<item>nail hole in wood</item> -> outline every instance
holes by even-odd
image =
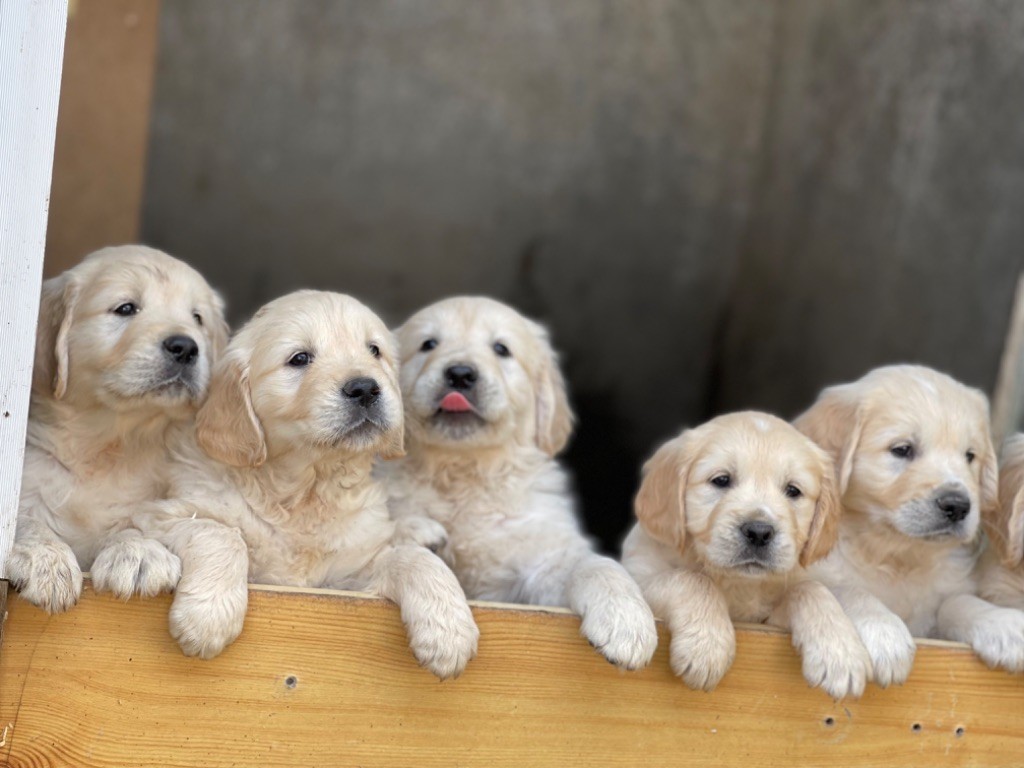
[[[962,726],[958,726],[955,730],[955,736],[958,738],[962,737],[965,733],[965,728]]]
[[[916,733],[918,733],[922,731],[922,725],[919,723],[914,723],[912,726],[912,731]]]
[[[835,724],[835,720],[833,716],[829,716],[824,719],[824,725],[827,727],[833,727]]]
[[[293,676],[288,676],[285,680],[285,685],[290,689],[294,689],[297,685],[297,677]]]

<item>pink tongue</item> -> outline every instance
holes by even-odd
[[[443,411],[450,412],[464,412],[472,410],[472,406],[463,394],[454,391],[447,394],[440,403],[440,407]]]

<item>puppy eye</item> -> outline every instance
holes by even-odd
[[[312,361],[313,357],[310,353],[302,351],[295,354],[288,360],[288,365],[294,367],[303,367],[308,366]]]
[[[202,317],[199,312],[194,312],[192,315],[198,326],[203,327],[203,322]]]
[[[894,456],[902,459],[911,460],[914,458],[914,450],[912,445],[908,444],[898,444],[890,447],[890,453]]]
[[[710,483],[718,488],[728,488],[731,484],[731,475],[724,473],[711,478]]]
[[[367,345],[371,355],[375,358],[380,358],[381,352],[379,346],[375,344],[371,343]]]
[[[969,449],[966,453],[966,460],[968,464],[972,464],[976,457],[975,453]]]
[[[793,484],[788,484],[785,489],[785,495],[790,498],[795,499],[800,497],[803,495],[801,490]]]
[[[511,353],[507,346],[500,342],[496,342],[493,346],[494,351],[498,356],[506,358],[511,357]]]
[[[432,350],[438,346],[438,342],[435,338],[429,338],[423,342],[420,348],[420,352],[427,352]]]
[[[113,309],[114,313],[120,316],[132,316],[138,313],[140,309],[135,303],[130,302],[126,302]]]

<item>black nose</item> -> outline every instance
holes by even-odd
[[[970,511],[971,505],[970,499],[962,493],[956,492],[942,494],[936,499],[935,503],[949,521],[954,523],[959,522],[966,518]]]
[[[446,380],[449,386],[457,390],[468,390],[472,388],[478,378],[478,374],[475,368],[467,365],[458,364],[448,367],[444,372]]]
[[[193,338],[183,335],[174,335],[163,340],[163,347],[166,353],[176,362],[182,365],[190,365],[194,362],[198,355],[198,347],[197,343]]]
[[[349,380],[342,388],[343,395],[353,399],[357,399],[362,406],[369,406],[376,402],[380,396],[381,390],[378,382],[374,379],[366,377],[362,377]]]
[[[773,538],[775,531],[774,527],[770,524],[758,521],[752,521],[744,523],[740,526],[740,530],[747,540],[750,545],[758,548],[767,546]]]

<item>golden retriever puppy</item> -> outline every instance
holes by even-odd
[[[406,417],[407,458],[387,467],[393,513],[405,534],[437,547],[471,598],[568,607],[582,616],[582,634],[612,663],[630,670],[648,664],[658,641],[653,617],[636,584],[618,563],[595,553],[576,520],[566,475],[554,458],[564,447],[570,435],[573,419],[561,374],[544,328],[491,299],[462,297],[439,302],[413,315],[397,333],[402,354],[401,381]],[[418,524],[422,513],[435,520],[434,533]]]
[[[999,505],[982,521],[988,534],[989,544],[982,556],[979,566],[979,595],[995,604],[1024,611],[1024,501],[1024,433],[1009,437],[1003,447],[1000,461],[999,478]]]
[[[764,413],[744,412],[720,416],[664,444],[645,465],[642,483],[634,504],[638,522],[624,542],[623,563],[641,586],[655,613],[667,621],[671,634],[670,662],[674,671],[692,688],[712,690],[727,672],[735,656],[735,634],[732,620],[773,624],[791,631],[794,646],[801,652],[805,679],[837,698],[861,695],[870,672],[870,660],[852,624],[826,586],[809,579],[804,568],[825,555],[834,544],[840,511],[832,460],[788,423]]]
[[[826,388],[809,410],[796,420],[796,426],[822,446],[837,462],[843,509],[839,545],[811,573],[832,588],[855,625],[872,658],[875,681],[882,685],[904,682],[911,668],[915,649],[912,637],[933,637],[968,642],[987,664],[1017,671],[1024,669],[1024,613],[994,606],[975,596],[977,585],[972,574],[981,544],[978,534],[980,515],[990,515],[997,502],[998,465],[990,435],[988,403],[983,394],[927,367],[903,365],[876,369],[854,383]]]
[[[136,504],[162,496],[167,482],[168,444],[176,432],[188,429],[207,388],[212,363],[227,342],[222,301],[195,270],[164,253],[140,245],[100,249],[71,270],[43,283],[22,488],[15,544],[7,565],[9,577],[24,598],[50,612],[67,610],[79,599],[83,570],[91,567],[95,586],[126,598],[135,593],[150,595],[173,588],[179,576],[179,560],[155,541],[144,539],[128,522]]]
[[[478,631],[457,579],[438,557],[424,547],[393,542],[394,528],[383,487],[370,476],[374,458],[402,455],[403,415],[397,379],[397,358],[391,334],[374,313],[352,298],[335,293],[300,291],[268,303],[236,334],[214,372],[209,397],[196,418],[195,442],[182,444],[172,473],[170,498],[139,513],[137,523],[182,559],[182,573],[170,614],[170,630],[186,654],[210,659],[241,633],[247,602],[247,582],[362,590],[383,595],[399,604],[416,659],[442,679],[459,674],[476,651]]]

